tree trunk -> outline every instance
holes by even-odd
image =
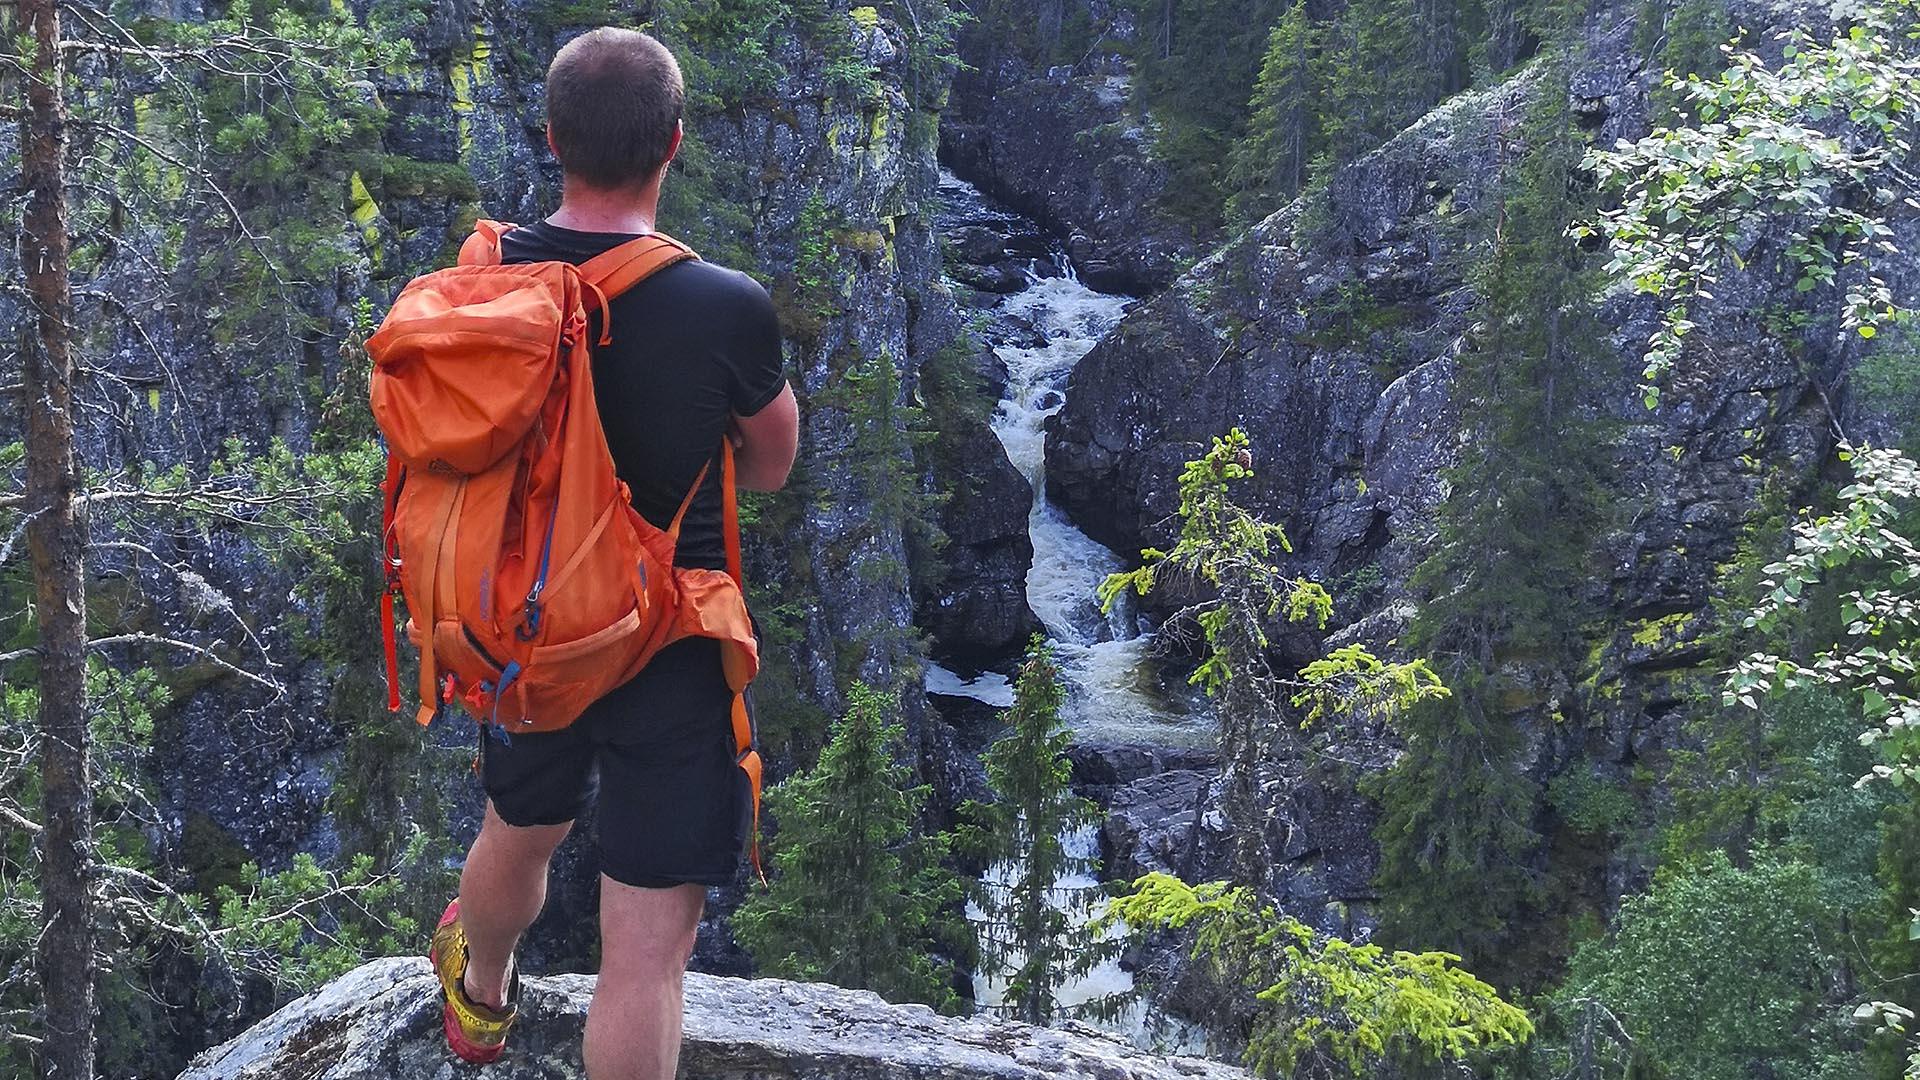
[[[84,525],[79,514],[71,403],[71,301],[63,172],[65,109],[57,0],[19,0],[18,10],[34,43],[26,85],[27,110],[22,133],[23,182],[27,192],[21,247],[22,270],[33,311],[22,343],[29,527],[40,638],[39,682],[43,831],[40,836],[42,931],[37,958],[45,1015],[39,1074],[46,1080],[92,1080],[94,1073],[94,931],[91,892],[93,849],[85,677],[86,631],[83,567]]]

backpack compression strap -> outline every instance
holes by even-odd
[[[765,885],[766,877],[761,859],[759,817],[763,776],[763,762],[755,747],[755,733],[743,686],[736,689],[731,707],[731,724],[735,742],[737,766],[744,771],[750,782],[751,816],[748,855],[752,867]],[[728,573],[740,591],[743,602],[745,596],[738,514],[735,453],[731,438],[722,438],[722,475],[723,535]]]

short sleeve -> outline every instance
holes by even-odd
[[[742,417],[755,415],[777,397],[786,384],[780,329],[776,310],[766,289],[747,275],[739,274],[739,302],[728,360],[730,378],[729,399],[732,412]]]

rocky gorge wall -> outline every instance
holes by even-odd
[[[1478,328],[1469,271],[1482,236],[1464,223],[1491,198],[1503,162],[1515,159],[1520,118],[1534,95],[1557,91],[1526,68],[1503,84],[1453,97],[1383,147],[1335,174],[1324,196],[1302,198],[1221,247],[1128,316],[1076,369],[1048,439],[1049,492],[1087,533],[1123,553],[1171,543],[1178,472],[1212,437],[1238,425],[1251,435],[1257,476],[1241,496],[1268,519],[1285,524],[1294,547],[1286,569],[1329,584],[1339,602],[1327,642],[1293,640],[1283,651],[1297,665],[1323,644],[1394,642],[1415,608],[1406,579],[1434,545],[1433,522],[1476,403],[1455,394],[1456,357]],[[1831,471],[1835,427],[1859,435],[1877,423],[1846,391],[1846,376],[1865,350],[1852,334],[1780,335],[1764,316],[1796,303],[1792,279],[1757,273],[1728,278],[1695,311],[1698,356],[1653,412],[1640,403],[1640,350],[1657,314],[1653,302],[1617,290],[1601,302],[1607,337],[1598,406],[1609,422],[1600,484],[1610,493],[1607,520],[1575,593],[1599,612],[1583,670],[1557,673],[1517,708],[1528,736],[1521,767],[1538,784],[1573,768],[1621,789],[1646,784],[1679,741],[1679,704],[1713,679],[1697,641],[1710,627],[1717,572],[1734,557],[1745,519],[1768,483],[1799,499]],[[1375,890],[1377,806],[1354,791],[1352,770],[1301,772],[1291,763],[1267,795],[1275,893],[1330,931],[1364,926]],[[1654,71],[1634,52],[1635,7],[1601,6],[1586,22],[1572,80],[1576,121],[1601,146],[1646,133]],[[1223,837],[1190,807],[1199,777],[1163,776],[1117,794],[1121,828],[1109,827],[1117,875],[1164,867],[1176,851],[1203,877],[1218,872]],[[1644,866],[1626,846],[1583,871],[1582,894],[1603,907],[1643,881]],[[1335,734],[1335,755],[1365,773],[1388,765],[1399,751],[1392,733],[1364,726]],[[1758,41],[1809,16],[1792,5],[1743,4],[1731,16]],[[1920,268],[1906,255],[1880,268],[1899,291]],[[1920,225],[1906,212],[1893,224],[1907,252]],[[1566,826],[1540,810],[1548,833]]]
[[[1115,55],[1092,52],[1079,63],[1045,65],[1010,41],[1009,25],[1022,32],[1057,23],[1066,9],[1086,9],[1083,17],[1105,37],[1124,42],[1135,34],[1130,13],[1123,6],[1096,1],[1089,4],[1035,4],[1007,26],[992,22],[970,25],[960,37],[960,54],[967,66],[955,79],[952,104],[941,126],[941,158],[958,174],[1060,237],[1082,280],[1100,291],[1142,294],[1165,288],[1204,251],[1208,238],[1162,207],[1173,178],[1152,153],[1152,125],[1132,101],[1129,65]]]

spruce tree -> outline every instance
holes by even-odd
[[[855,683],[847,710],[813,768],[768,790],[764,808],[778,830],[769,843],[771,886],[751,896],[733,916],[734,934],[766,974],[872,990],[893,1002],[922,1002],[950,1012],[958,1007],[951,962],[935,955],[936,948],[954,951],[964,935],[956,924],[964,893],[959,877],[943,865],[950,838],[915,832],[929,788],[914,784],[911,767],[901,763],[905,728],[887,717],[898,708],[897,697]]]
[[[1098,805],[1073,793],[1067,750],[1071,736],[1059,714],[1065,695],[1060,670],[1045,641],[1036,635],[1017,678],[1008,731],[982,757],[995,802],[965,804],[961,813],[970,820],[965,846],[1007,874],[989,874],[974,885],[974,899],[983,916],[977,930],[983,966],[1007,976],[1002,1012],[1028,1023],[1045,1024],[1064,1012],[1097,1012],[1109,1002],[1093,1002],[1090,1009],[1063,1010],[1056,996],[1062,984],[1083,976],[1113,951],[1087,928],[1085,917],[1099,897],[1098,888],[1073,889],[1058,885],[1063,877],[1096,873],[1099,860],[1070,853],[1063,842],[1070,833],[1094,826],[1101,819]]]
[[[1179,632],[1196,632],[1201,640],[1201,662],[1188,680],[1217,700],[1221,778],[1221,809],[1230,833],[1230,865],[1237,884],[1264,885],[1272,865],[1262,801],[1263,775],[1302,756],[1298,731],[1321,718],[1357,713],[1383,718],[1448,692],[1423,659],[1383,662],[1358,643],[1342,646],[1288,676],[1273,668],[1269,624],[1279,620],[1324,629],[1332,613],[1333,597],[1321,584],[1285,574],[1278,559],[1292,548],[1283,527],[1265,520],[1236,501],[1230,486],[1254,477],[1252,446],[1245,432],[1238,427],[1215,439],[1205,457],[1188,462],[1179,480],[1181,537],[1171,550],[1142,549],[1142,567],[1105,578],[1097,592],[1106,609],[1127,589],[1144,596],[1166,584],[1203,598],[1182,608],[1166,621]],[[1287,705],[1304,710],[1299,723],[1284,723]]]
[[[1602,440],[1586,386],[1606,334],[1593,317],[1591,272],[1564,232],[1578,214],[1572,180],[1585,146],[1568,113],[1564,53],[1558,53],[1525,126],[1526,153],[1502,186],[1489,259],[1478,276],[1480,310],[1459,359],[1455,396],[1463,403],[1467,438],[1459,460],[1446,474],[1450,494],[1440,513],[1437,546],[1410,578],[1423,603],[1408,632],[1408,648],[1430,657],[1453,693],[1409,711],[1400,726],[1407,750],[1395,767],[1368,786],[1384,805],[1379,827],[1385,922],[1399,940],[1461,953],[1473,967],[1512,973],[1522,961],[1506,948],[1524,913],[1540,907],[1538,787],[1524,772],[1525,726],[1572,705],[1554,672],[1576,670],[1584,658],[1576,592],[1598,524]]]
[[[1436,103],[1445,92],[1458,86],[1452,74],[1453,0],[1352,0],[1330,35],[1324,83],[1326,103],[1323,123],[1328,166],[1343,165],[1386,141]],[[1430,67],[1430,52],[1437,47],[1448,57],[1443,68]]]
[[[1141,31],[1134,41],[1134,100],[1155,121],[1152,153],[1171,173],[1163,199],[1167,210],[1205,232],[1220,225],[1228,193],[1227,168],[1230,152],[1248,124],[1247,105],[1260,72],[1270,30],[1286,9],[1285,0],[1191,0],[1177,5],[1167,0],[1126,0]]]
[[[1322,74],[1318,53],[1319,29],[1307,15],[1304,0],[1298,0],[1272,29],[1250,106],[1251,116],[1245,136],[1234,146],[1228,172],[1228,217],[1236,225],[1254,222],[1301,190],[1317,141],[1320,123],[1316,105]]]

